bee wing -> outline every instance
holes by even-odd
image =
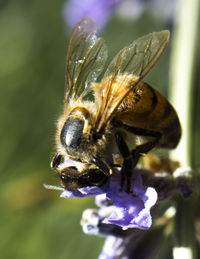
[[[144,36],[136,40],[130,45],[122,49],[114,58],[108,67],[102,80],[102,83],[100,89],[97,89],[99,93],[102,92],[102,93],[98,117],[97,118],[96,127],[99,132],[111,118],[113,114],[118,107],[134,86],[144,77],[157,61],[164,50],[169,40],[169,31],[162,31],[160,32],[154,32]]]
[[[90,83],[96,80],[100,73],[101,73],[107,58],[107,49],[104,40],[96,36],[97,26],[91,17],[85,16],[75,27],[73,31],[70,39],[69,44],[67,55],[66,69],[65,92],[65,99],[67,102],[71,98],[75,99],[80,98],[84,98],[90,90]]]

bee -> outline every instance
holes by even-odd
[[[126,185],[126,191],[130,193],[132,172],[142,154],[146,154],[154,148],[176,148],[181,135],[181,129],[177,113],[164,96],[145,82],[141,81],[158,60],[166,47],[169,40],[169,31],[154,32],[137,39],[130,45],[119,51],[106,70],[100,82],[96,81],[104,69],[107,56],[107,49],[104,40],[96,34],[98,28],[92,18],[86,16],[80,20],[73,30],[69,43],[67,55],[65,88],[64,95],[64,108],[57,124],[56,142],[57,152],[51,163],[51,167],[59,173],[64,189],[73,190],[88,186],[102,186],[114,172],[114,166],[108,158],[118,150],[119,154],[123,157],[122,174],[122,187]],[[135,136],[141,136],[143,143],[130,150],[127,141],[134,140]]]

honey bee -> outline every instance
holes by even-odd
[[[117,150],[123,158],[122,173],[122,186],[126,185],[126,191],[130,193],[132,172],[142,154],[146,154],[155,147],[164,148],[176,148],[181,135],[181,129],[177,113],[166,98],[148,84],[141,81],[157,61],[166,47],[169,40],[169,31],[154,32],[137,39],[130,45],[119,51],[108,67],[100,83],[95,82],[104,68],[107,57],[107,49],[104,40],[96,35],[97,29],[95,21],[89,17],[84,17],[75,27],[70,38],[67,55],[66,70],[66,77],[64,97],[64,107],[63,112],[58,121],[56,139],[57,152],[50,166],[59,173],[64,188],[71,190],[88,186],[102,186],[113,173],[113,164],[108,158]],[[127,142],[131,135],[134,141],[135,136],[140,136],[146,141],[130,151]],[[71,164],[66,162],[71,160]]]

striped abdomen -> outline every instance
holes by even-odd
[[[135,86],[128,96],[124,100],[118,109],[115,119],[125,125],[139,129],[142,129],[142,132],[148,131],[157,132],[161,134],[161,139],[158,146],[165,148],[175,148],[179,141],[181,134],[181,128],[179,120],[176,112],[172,106],[167,100],[164,96],[163,96],[156,90],[146,83],[142,82]]]

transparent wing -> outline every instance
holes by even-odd
[[[169,31],[162,31],[160,32],[154,32],[137,39],[130,45],[122,49],[114,58],[107,69],[105,73],[104,77],[107,77],[111,75],[115,76],[116,72],[121,73],[125,73],[132,74],[136,77],[138,77],[141,79],[144,77],[156,62],[162,53],[166,46],[169,40]]]
[[[100,130],[105,126],[107,122],[111,117],[114,112],[135,85],[144,77],[157,61],[164,50],[169,40],[169,31],[163,31],[159,32],[155,32],[144,36],[136,40],[130,45],[122,49],[114,58],[108,67],[102,80],[104,87],[103,91],[104,93],[104,98],[102,98],[100,110],[97,121],[97,129]]]
[[[96,36],[97,26],[91,17],[85,16],[75,27],[72,33],[69,44],[67,55],[66,69],[65,92],[65,99],[67,102],[71,98],[75,99],[80,98],[84,98],[88,93],[91,89],[90,88],[91,82],[96,80],[100,73],[101,73],[106,61],[107,57],[107,49],[104,40]]]

